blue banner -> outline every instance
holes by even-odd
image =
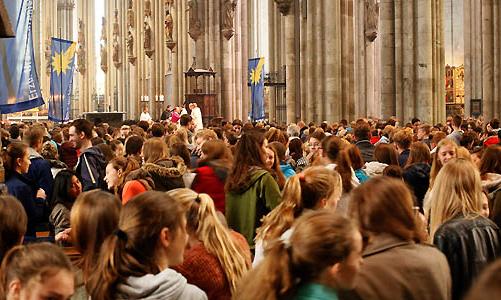
[[[15,38],[0,39],[0,113],[2,114],[18,112],[38,107],[44,104],[39,84],[38,76],[36,70],[32,36],[32,26],[33,0],[10,0],[3,2],[8,12],[11,22],[15,28]]]
[[[75,56],[77,43],[52,37],[51,44],[51,72],[50,89],[51,95],[49,103],[48,119],[57,122],[63,122],[69,120],[73,78],[75,66]]]
[[[249,59],[248,69],[249,73],[249,77],[251,90],[251,118],[253,121],[260,120],[265,118],[264,103],[264,57]]]

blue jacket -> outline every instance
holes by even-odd
[[[33,183],[32,188],[35,195],[39,188],[41,188],[45,191],[46,195],[46,199],[51,199],[52,192],[53,188],[53,176],[51,170],[51,166],[50,162],[46,160],[37,152],[33,148],[29,148],[29,155],[31,163],[26,177]]]
[[[83,191],[87,191],[99,188],[106,190],[107,186],[104,180],[105,174],[106,165],[107,165],[104,155],[98,147],[94,146],[89,148],[82,152],[79,158],[75,171],[77,176],[81,182]]]
[[[37,205],[36,193],[33,193],[32,184],[30,180],[24,176],[16,172],[8,172],[7,177],[6,184],[9,194],[17,198],[22,204],[26,212],[28,219],[26,235],[28,237],[36,237],[36,230],[35,226],[38,220],[43,214],[43,209]],[[39,200],[43,201],[42,199]]]
[[[296,173],[292,167],[291,165],[287,164],[282,164],[281,162],[280,167],[280,168],[282,172],[286,178],[287,179],[292,176],[296,174]]]

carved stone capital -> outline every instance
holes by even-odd
[[[284,16],[288,15],[289,12],[292,5],[293,0],[274,0],[279,10]]]
[[[166,41],[166,45],[168,49],[169,48],[172,51],[175,47],[177,43],[173,41]]]

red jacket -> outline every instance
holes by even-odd
[[[213,199],[214,203],[216,209],[224,214],[225,212],[225,183],[216,173],[213,167],[205,165],[196,169],[197,174],[193,182],[191,187],[195,192],[200,193],[205,193],[209,195]]]

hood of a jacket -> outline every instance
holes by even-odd
[[[81,155],[92,156],[101,164],[104,165],[106,164],[106,160],[104,155],[101,150],[97,146],[93,146],[83,151]]]
[[[162,177],[168,178],[179,177],[183,176],[186,172],[187,168],[183,161],[181,157],[177,156],[175,156],[168,158],[159,160],[153,163],[145,163],[142,168],[151,174],[153,174]]]
[[[39,158],[43,159],[43,156],[37,152],[34,148],[30,147],[28,149],[29,157],[30,161],[32,159]]]
[[[148,171],[145,170],[141,168],[140,168],[130,172],[126,177],[124,182],[132,181],[133,180],[137,180],[141,182],[148,190],[153,190],[155,187],[154,181]]]
[[[146,300],[161,299],[180,299],[187,286],[187,280],[179,273],[171,269],[167,269],[157,274],[148,274],[141,277],[129,277],[125,282],[118,285],[117,288],[117,299],[142,299]]]
[[[373,162],[369,162],[365,163],[365,165],[363,169],[366,173],[367,175],[371,177],[377,175],[382,175],[385,168],[389,166],[387,164],[376,161],[371,161]]]
[[[261,168],[257,167],[252,167],[249,171],[250,175],[248,176],[248,180],[246,180],[246,183],[240,186],[239,190],[234,192],[241,194],[245,192],[250,188],[263,176],[267,173],[267,171]]]
[[[420,179],[425,179],[429,178],[430,171],[431,169],[430,165],[429,165],[425,163],[415,163],[417,164],[413,164],[404,170],[405,176],[409,178]]]

